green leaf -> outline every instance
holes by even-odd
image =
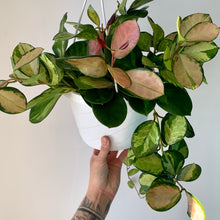
[[[79,71],[83,73],[84,75],[96,78],[99,78],[105,76],[107,73],[107,67],[106,63],[104,59],[100,57],[84,57],[86,58],[72,59],[67,59],[66,62],[79,69]]]
[[[180,53],[185,54],[189,56],[192,57],[199,62],[206,62],[212,59],[216,56],[217,53],[219,48],[218,47],[214,42],[200,42],[191,46],[185,47],[183,51]]]
[[[48,99],[51,99],[51,97],[62,95],[64,93],[68,91],[61,88],[50,88],[48,89],[43,92],[38,96],[34,98],[30,101],[29,101],[27,105],[27,109],[30,109],[34,107]],[[70,89],[69,93],[71,91]]]
[[[203,77],[203,73],[201,65],[194,59],[185,54],[177,54],[174,56],[174,60],[173,71],[176,78],[183,86],[188,88],[193,89],[197,88],[202,83]]]
[[[148,56],[143,56],[142,59],[142,64],[147,67],[153,68],[157,68],[158,67],[155,63],[151,61],[152,60],[147,57]]]
[[[187,118],[185,118],[187,123],[187,127],[186,136],[187,138],[191,138],[195,136],[195,134],[193,128]]]
[[[158,47],[158,52],[164,52],[168,46],[169,49],[170,47],[171,49],[172,43],[172,41],[168,39],[165,39],[165,38],[159,42]]]
[[[184,18],[181,23],[180,28],[180,32],[183,37],[187,36],[186,35],[192,28],[194,26],[197,24],[205,22],[212,22],[211,17],[210,18],[209,14],[197,13],[190,15]]]
[[[139,171],[139,170],[134,168],[134,169],[129,170],[128,173],[129,176],[132,176],[138,173]]]
[[[182,140],[176,143],[169,146],[169,150],[173,150],[177,151],[181,153],[185,159],[188,157],[189,152],[188,147],[184,139],[182,139]]]
[[[144,100],[136,98],[130,97],[128,99],[129,104],[132,108],[134,110],[139,113],[147,116],[154,108],[156,104],[156,101],[154,100]]]
[[[136,157],[140,157],[145,156],[149,154],[151,154],[156,151],[159,143],[160,137],[160,133],[158,124],[154,121],[150,120],[145,122],[144,122],[137,127],[132,137],[131,143],[133,151]]]
[[[87,11],[87,14],[91,21],[98,26],[100,26],[100,21],[99,17],[97,13],[92,6],[93,5],[89,5],[89,7]]]
[[[95,28],[91,25],[85,25],[82,31],[76,35],[75,36],[76,38],[88,40],[95,40],[99,37],[98,33]]]
[[[196,180],[200,176],[201,172],[201,167],[198,165],[194,163],[193,163],[191,164],[190,164],[184,167],[180,170],[178,174],[177,179],[181,181],[185,181],[188,182]]]
[[[6,113],[11,114],[15,114],[23,112],[26,110],[26,106],[27,102],[25,95],[17,89],[12,87],[2,87],[4,88],[0,88],[0,110]]]
[[[167,182],[158,181],[160,182],[154,181],[150,188],[148,190],[146,195],[146,199],[148,203],[151,208],[157,211],[166,211],[170,209],[178,203],[181,198],[181,193],[178,187],[175,185],[166,181]]]
[[[156,178],[156,177],[150,174],[142,173],[139,179],[139,183],[140,183],[142,190],[143,188],[146,193],[150,187],[152,183]]]
[[[153,41],[153,36],[150,34],[146,32],[141,32],[140,35],[139,39],[137,44],[139,48],[143,51],[147,51],[148,53],[150,50],[151,45],[152,47]]]
[[[118,67],[126,71],[127,70],[129,70],[137,68],[143,66],[141,61],[142,57],[142,53],[140,49],[136,46],[128,55],[123,58],[119,59],[116,59],[114,65],[114,67]]]
[[[28,108],[31,108],[29,119],[32,123],[38,123],[45,119],[49,114],[52,110],[59,98],[61,97],[62,93],[63,90],[59,88],[55,89],[49,88],[51,89],[49,89],[45,91],[41,94],[33,99],[28,103]]]
[[[152,1],[153,0],[135,0],[131,5],[129,9],[130,11],[138,8]]]
[[[128,88],[127,89],[127,90],[144,99],[148,99],[150,100],[155,99],[163,95],[164,93],[164,86],[162,81],[158,75],[153,72],[143,69],[135,69],[127,71],[127,73],[130,78],[132,82],[131,86]]]
[[[56,41],[55,41],[52,47],[53,51],[57,57],[64,57],[66,49],[68,45],[68,40],[58,40]],[[67,32],[67,31],[64,25],[65,25],[65,24],[67,20],[67,13],[65,13],[60,23],[59,33]]]
[[[104,104],[108,102],[113,98],[114,94],[113,90],[107,89],[91,89],[84,91],[80,91],[81,94],[86,101],[92,104]]]
[[[24,56],[30,52],[31,51],[35,49],[32,45],[24,43],[20,43],[14,48],[13,52],[11,62],[12,60],[12,66],[14,67],[22,58]],[[33,76],[38,74],[39,70],[39,59],[37,58],[31,62],[19,68],[19,71],[23,74],[27,76]],[[18,71],[14,71],[14,75],[19,74]],[[38,48],[37,51],[39,50]]]
[[[86,76],[82,76],[73,80],[75,81],[74,82],[79,89],[84,90],[97,88],[98,89],[108,88],[113,87],[113,83],[107,79],[105,78],[95,78]]]
[[[155,24],[153,20],[149,17],[148,18],[149,22],[153,30],[153,45],[155,49],[158,47],[158,43],[164,38],[164,32],[162,28],[157,24]]]
[[[127,183],[130,188],[133,189],[134,187],[134,183],[132,181],[128,181],[128,183]]]
[[[184,86],[179,83],[174,75],[174,74],[173,72],[168,70],[169,69],[164,69],[160,71],[160,75],[164,78],[163,79],[172,84],[175,86],[177,86],[181,88],[184,88]]]
[[[127,156],[123,162],[126,166],[130,167],[133,163],[135,159],[135,156],[131,147],[128,151],[128,152]]]
[[[186,193],[188,204],[188,208],[187,213],[189,217],[193,220],[205,220],[206,218],[205,210],[204,209],[202,205],[198,199],[190,193],[186,191]]]
[[[168,113],[163,119],[161,124],[162,128],[162,136],[165,142],[169,145],[170,145],[174,144],[183,139],[186,133],[187,127],[187,123],[185,117],[177,115],[173,115]]]
[[[168,71],[172,71],[172,66],[171,55],[171,51],[169,47],[167,47],[164,53],[163,60],[164,63]]]
[[[157,102],[158,105],[169,113],[183,116],[186,115],[191,115],[192,107],[192,102],[190,97],[187,92],[184,88],[182,89],[171,84],[165,83],[164,85],[165,91],[165,95],[164,95],[160,97],[159,98]]]
[[[161,161],[161,156],[157,153],[153,153],[153,154],[143,157],[137,158],[135,162],[134,161],[134,166],[138,169],[146,173],[151,174],[157,176],[158,176],[162,173],[163,169]]]
[[[109,102],[104,104],[105,105],[92,105],[93,112],[97,119],[104,125],[110,128],[120,126],[118,125],[122,124],[126,117],[127,113],[127,108],[126,104],[124,100],[120,95],[116,94],[114,98]]]
[[[67,41],[77,36],[73,34],[65,31],[66,32],[61,32],[55,35],[53,39],[53,40],[58,41]]]
[[[134,20],[128,20],[119,25],[115,32],[114,33],[111,44],[111,48],[114,58],[120,59],[124,57],[129,53],[131,52],[131,51],[136,45],[138,41],[139,37],[139,27],[136,21]],[[126,44],[127,44],[127,47],[122,49],[120,49],[121,47]]]
[[[28,64],[37,58],[38,58],[41,53],[42,53],[43,49],[44,48],[37,47],[39,48],[34,48],[34,49],[28,52],[24,55],[21,58],[15,65],[14,67],[14,71],[22,67],[27,64]]]
[[[165,151],[162,156],[162,164],[164,168],[164,170],[170,174],[171,176],[175,177],[184,164],[184,158],[180,152],[172,150],[167,150],[169,151]]]
[[[217,25],[209,22],[205,22],[197,24],[187,33],[185,38],[189,41],[195,42],[196,41],[212,41],[217,38],[217,37],[219,33],[219,29]]]
[[[66,57],[77,56],[88,56],[88,41],[77,41],[71,45],[67,50],[65,55]]]
[[[181,28],[181,21],[182,23],[180,15],[177,20],[177,28],[178,38],[178,42],[184,43],[183,42],[187,41],[182,35],[180,30]]]
[[[44,53],[40,56],[41,61],[43,62],[49,73],[50,79],[50,84],[53,85],[57,85],[59,83],[60,79],[59,74],[57,68],[54,63],[50,60],[50,56],[48,54]]]
[[[121,4],[119,5],[118,9],[121,15],[125,15],[126,13],[126,8],[127,0],[122,0]]]
[[[112,67],[109,65],[107,65],[109,71],[113,78],[118,84],[124,88],[130,87],[131,83],[131,81],[129,77],[126,72],[121,69],[116,67]]]

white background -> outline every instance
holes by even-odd
[[[62,98],[48,118],[40,124],[31,124],[28,120],[28,112],[17,115],[8,115],[0,112],[0,220],[67,220],[72,217],[86,191],[89,173],[89,161],[92,150],[84,144],[79,136],[71,111],[68,99]],[[219,220],[218,214],[219,202],[219,171],[220,163],[219,156],[220,152],[219,135],[220,89],[219,85],[220,79],[220,53],[213,61],[205,65],[206,77],[208,82],[208,86],[204,84],[196,90],[190,93],[194,104],[191,121],[197,135],[192,139],[187,141],[190,148],[190,156],[186,163],[196,162],[204,168],[202,174],[198,181],[183,185],[201,200],[205,208],[208,220]],[[6,79],[11,72],[10,57],[13,49],[20,41],[43,47],[46,51],[50,51],[53,43],[52,38],[58,31],[60,20],[65,12],[69,12],[69,20],[76,21],[80,13],[83,0],[64,0],[60,1],[48,0],[9,0],[5,1],[1,0],[0,13],[0,79]],[[107,220],[130,220],[134,219],[143,220],[147,219],[152,220],[184,220],[188,219],[186,212],[187,208],[185,197],[174,208],[167,212],[159,213],[150,209],[144,200],[140,200],[134,190],[130,190],[126,184],[127,180],[125,168],[123,166],[121,186],[108,215]],[[149,13],[153,20],[164,28],[167,34],[176,30],[176,20],[179,15],[183,17],[196,12],[210,13],[214,22],[220,25],[220,2],[216,0],[187,0],[183,1],[177,0],[156,0],[150,4]],[[40,92],[43,88],[24,88],[23,90],[29,99]],[[104,1],[107,9],[107,17],[115,11],[116,1]],[[99,0],[89,0],[95,8],[100,12]],[[141,20],[142,27],[150,31],[149,25],[146,20]],[[220,45],[219,38],[216,42]]]

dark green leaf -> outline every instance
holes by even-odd
[[[189,153],[188,147],[184,139],[182,139],[182,140],[172,145],[170,145],[169,150],[175,150],[179,152],[183,155],[184,158],[187,158]]]
[[[144,100],[136,98],[130,97],[128,98],[129,104],[132,108],[134,110],[139,113],[147,116],[150,112],[154,109],[156,102],[155,100]]]
[[[172,45],[172,41],[168,39],[163,39],[159,42],[158,46],[157,50],[158,48],[158,52],[162,52],[166,50],[167,46],[168,47],[170,48]]]
[[[187,123],[187,127],[186,136],[187,138],[191,138],[195,136],[195,134],[193,128],[187,118],[185,118]]]
[[[15,88],[11,87],[2,87],[4,88],[0,88],[0,110],[6,113],[11,114],[15,114],[23,112],[26,110],[26,106],[27,102],[25,95],[22,92]]]
[[[84,99],[88,102],[92,104],[103,104],[108,102],[113,98],[114,94],[113,90],[105,89],[89,89],[91,90],[82,91],[80,92]]]
[[[118,67],[124,70],[134,69],[140,67],[142,67],[143,66],[141,61],[142,57],[142,54],[139,48],[137,47],[135,47],[128,55],[121,59],[116,59],[114,65],[114,67]]]
[[[177,179],[181,181],[185,181],[187,182],[196,180],[200,176],[201,172],[201,167],[198,165],[194,163],[193,163],[191,164],[190,164],[184,167],[180,170],[178,174]]]
[[[132,139],[131,143],[133,151],[136,157],[140,157],[145,156],[149,154],[151,154],[156,151],[159,143],[160,137],[160,133],[158,124],[154,121],[149,121],[151,120],[144,122],[137,127],[132,137]]]
[[[180,115],[182,116],[187,115],[191,115],[192,107],[192,102],[190,97],[187,92],[184,88],[175,87],[175,86],[171,84],[165,83],[164,86],[165,91],[165,95],[162,96],[158,98],[157,104],[162,108],[168,112],[172,114]]]
[[[88,56],[88,41],[78,41],[74,43],[67,49],[65,56],[67,57],[76,56]]]
[[[127,113],[127,108],[126,104],[124,100],[120,95],[116,94],[114,98],[109,102],[104,104],[105,105],[92,105],[93,112],[97,119],[104,125],[110,128],[119,126],[125,120]]]
[[[137,44],[139,48],[143,51],[147,51],[148,53],[150,50],[151,45],[152,47],[153,38],[154,37],[150,34],[146,32],[141,32],[140,35],[139,39],[138,44]]]
[[[153,0],[135,0],[131,5],[129,9],[130,11],[142,6],[152,1]]]
[[[157,153],[153,153],[153,154],[143,157],[138,158],[134,163],[134,166],[140,170],[149,174],[156,175],[154,176],[158,176],[162,173],[163,169],[161,161],[161,156]]]
[[[172,150],[167,150],[169,151],[165,151],[162,156],[162,164],[164,168],[164,170],[170,174],[171,176],[175,177],[184,164],[184,158],[180,152]]]
[[[168,113],[163,119],[161,125],[162,133],[162,137],[167,144],[170,145],[174,144],[178,142],[183,139],[186,133],[187,128],[187,124],[184,116],[174,115]]]
[[[148,18],[148,19],[153,30],[153,45],[155,49],[158,47],[158,43],[164,38],[164,32],[162,28],[157,24],[155,24],[153,20],[149,17]]]
[[[99,37],[98,33],[95,28],[91,25],[88,25],[87,28],[83,29],[81,32],[74,36],[80,39],[91,40],[96,40],[97,38],[98,37]]]

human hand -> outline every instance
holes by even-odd
[[[101,150],[99,150],[95,149],[91,158],[90,163],[90,174],[89,185],[87,193],[87,197],[88,197],[92,200],[96,199],[96,201],[99,196],[103,196],[107,197],[110,201],[112,201],[116,194],[120,183],[120,180],[121,168],[124,160],[127,155],[128,149],[125,150],[121,152],[119,156],[117,158],[118,151],[110,151],[110,140],[108,137],[104,136],[101,140]]]

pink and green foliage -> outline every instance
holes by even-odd
[[[192,111],[192,101],[186,89],[196,89],[206,80],[203,65],[215,57],[219,48],[214,41],[218,37],[219,29],[208,14],[196,13],[183,18],[179,17],[177,21],[177,31],[165,35],[164,30],[150,18],[146,19],[148,13],[146,4],[153,0],[135,0],[127,9],[127,0],[122,0],[117,9],[108,21],[105,27],[94,8],[90,5],[87,10],[87,14],[93,25],[67,21],[67,14],[64,15],[60,23],[59,33],[54,36],[53,53],[43,52],[43,48],[24,43],[18,44],[13,51],[11,59],[13,71],[8,80],[0,80],[0,110],[5,113],[14,114],[30,110],[29,120],[33,123],[39,123],[47,117],[62,95],[71,92],[79,93],[92,109],[95,116],[102,124],[110,128],[120,126],[127,116],[127,105],[131,106],[133,110],[146,116],[151,113],[153,120],[148,120],[137,127],[131,139],[131,147],[124,163],[127,165],[129,179],[128,184],[131,188],[135,187],[139,195],[143,195],[151,208],[158,211],[164,211],[168,210],[177,204],[181,198],[182,192],[185,190],[188,204],[188,215],[194,220],[205,220],[205,213],[200,202],[181,185],[180,181],[190,182],[195,180],[201,175],[201,167],[194,163],[184,166],[185,160],[188,156],[189,150],[184,138],[191,138],[195,135],[192,127],[186,116],[190,116]],[[49,88],[28,102],[22,91],[8,85],[18,82],[25,86],[45,85]],[[138,24],[138,18],[143,18],[148,22],[153,32],[141,31]],[[77,33],[69,33],[66,28],[67,23],[77,29]],[[139,185],[135,184],[132,178],[134,174],[139,180]],[[159,107],[163,110],[164,116],[158,115],[157,111]],[[74,39],[73,44],[68,40]]]

